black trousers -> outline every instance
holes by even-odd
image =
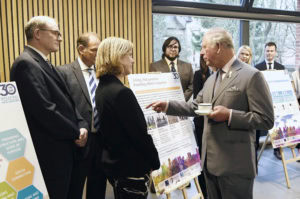
[[[145,185],[149,182],[149,178],[146,176],[142,176],[144,177],[108,177],[108,179],[110,183],[113,187],[115,199],[147,199],[148,193],[147,185]]]

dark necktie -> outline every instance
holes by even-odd
[[[93,111],[93,122],[95,130],[98,130],[99,128],[99,122],[98,113],[96,107],[95,98],[95,94],[97,86],[96,81],[93,74],[94,70],[91,68],[88,69],[89,75],[89,81],[88,85],[91,96],[91,99]]]
[[[269,70],[272,69],[272,63],[268,63],[269,67],[268,65],[269,69],[268,67]]]
[[[214,97],[222,80],[222,76],[224,73],[225,72],[221,69],[220,68],[217,74],[217,77],[215,81],[214,92],[213,91],[213,95]]]
[[[169,64],[171,64],[171,72],[176,72],[175,65],[173,61]]]
[[[51,69],[52,71],[54,67],[48,59],[46,61],[49,66]]]

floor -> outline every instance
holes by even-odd
[[[281,161],[277,160],[273,154],[273,150],[271,146],[267,145],[266,149],[265,149],[259,162],[258,175],[255,180],[254,187],[254,199],[300,199],[300,162],[289,163],[287,166],[291,187],[290,189],[287,188],[282,163]],[[197,192],[193,181],[191,188],[187,188],[188,198],[192,198]],[[184,199],[180,191],[174,191],[171,195],[171,199]],[[112,188],[109,184],[108,186],[106,195],[106,199],[114,199]],[[155,194],[149,194],[147,199],[164,199],[166,198],[165,194],[157,197]],[[286,158],[291,158],[292,156],[290,149],[286,148],[284,151]]]

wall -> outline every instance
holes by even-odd
[[[50,59],[53,64],[57,66],[72,62],[76,58],[77,54],[75,46],[77,37],[82,33],[92,31],[97,33],[101,39],[111,36],[121,37],[132,41],[135,47],[134,52],[135,64],[133,69],[133,73],[143,73],[148,71],[149,64],[152,60],[152,0],[1,0],[0,7],[0,16],[1,20],[0,29],[0,82],[9,81],[9,73],[11,65],[18,55],[23,51],[26,41],[24,31],[24,27],[26,23],[32,16],[43,15],[54,17],[59,24],[60,30],[63,35],[63,41],[61,44],[59,52],[52,53]]]

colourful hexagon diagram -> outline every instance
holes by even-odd
[[[26,140],[22,134],[15,128],[0,132],[0,152],[7,160],[11,161],[23,156],[24,155]]]
[[[18,192],[18,196],[17,199],[22,199],[26,198],[31,199],[43,199],[43,195],[37,188],[32,185],[28,187],[27,187],[24,189]]]
[[[34,169],[33,165],[29,162],[28,162],[26,158],[22,157],[13,161],[9,162],[8,170],[7,171],[6,181],[13,187],[18,191],[25,188],[32,184]]]
[[[1,198],[10,199],[16,199],[17,193],[7,182],[1,182],[0,185],[0,198],[3,199]]]
[[[0,155],[0,182],[4,181],[5,179],[8,166],[8,160],[3,157],[1,153]]]

